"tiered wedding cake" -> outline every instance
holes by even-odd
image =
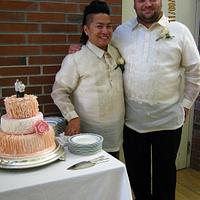
[[[24,95],[24,91],[25,87],[23,83],[17,80],[15,84],[16,95],[11,96],[4,99],[5,108],[7,113],[1,117],[0,142],[0,157],[24,157],[38,155],[42,153],[47,152],[52,150],[56,148],[55,137],[54,129],[43,120],[43,114],[39,111],[37,97],[33,95]]]

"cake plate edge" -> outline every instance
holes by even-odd
[[[63,147],[57,142],[56,141],[56,145],[55,149],[49,152],[43,154],[39,156],[36,156],[18,159],[14,157],[11,159],[10,157],[9,159],[2,157],[0,157],[0,168],[9,169],[23,169],[37,167],[49,164],[59,159],[60,160],[65,160],[65,151]]]

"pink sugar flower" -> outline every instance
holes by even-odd
[[[34,129],[36,133],[41,135],[42,134],[43,134],[48,131],[49,131],[49,127],[48,123],[42,120],[38,120],[38,122],[37,120],[33,126]]]

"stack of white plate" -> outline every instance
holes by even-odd
[[[89,133],[81,133],[81,134],[70,136],[68,139],[68,149],[71,153],[79,155],[91,155],[96,153],[102,150],[103,138],[103,137],[97,134]]]
[[[62,117],[52,116],[50,117],[44,117],[44,120],[53,127],[54,131],[55,131],[55,135],[58,136],[59,134],[64,132],[66,128],[66,120]]]
[[[68,137],[70,136],[66,136],[64,132],[62,133],[60,133],[57,137],[56,135],[56,139],[61,146],[66,147],[68,143]]]

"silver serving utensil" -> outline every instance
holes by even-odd
[[[83,161],[77,163],[67,168],[67,170],[78,170],[88,168],[93,166],[97,164],[109,161],[109,158],[108,158],[104,156],[100,156],[100,157],[95,158],[91,160]]]

